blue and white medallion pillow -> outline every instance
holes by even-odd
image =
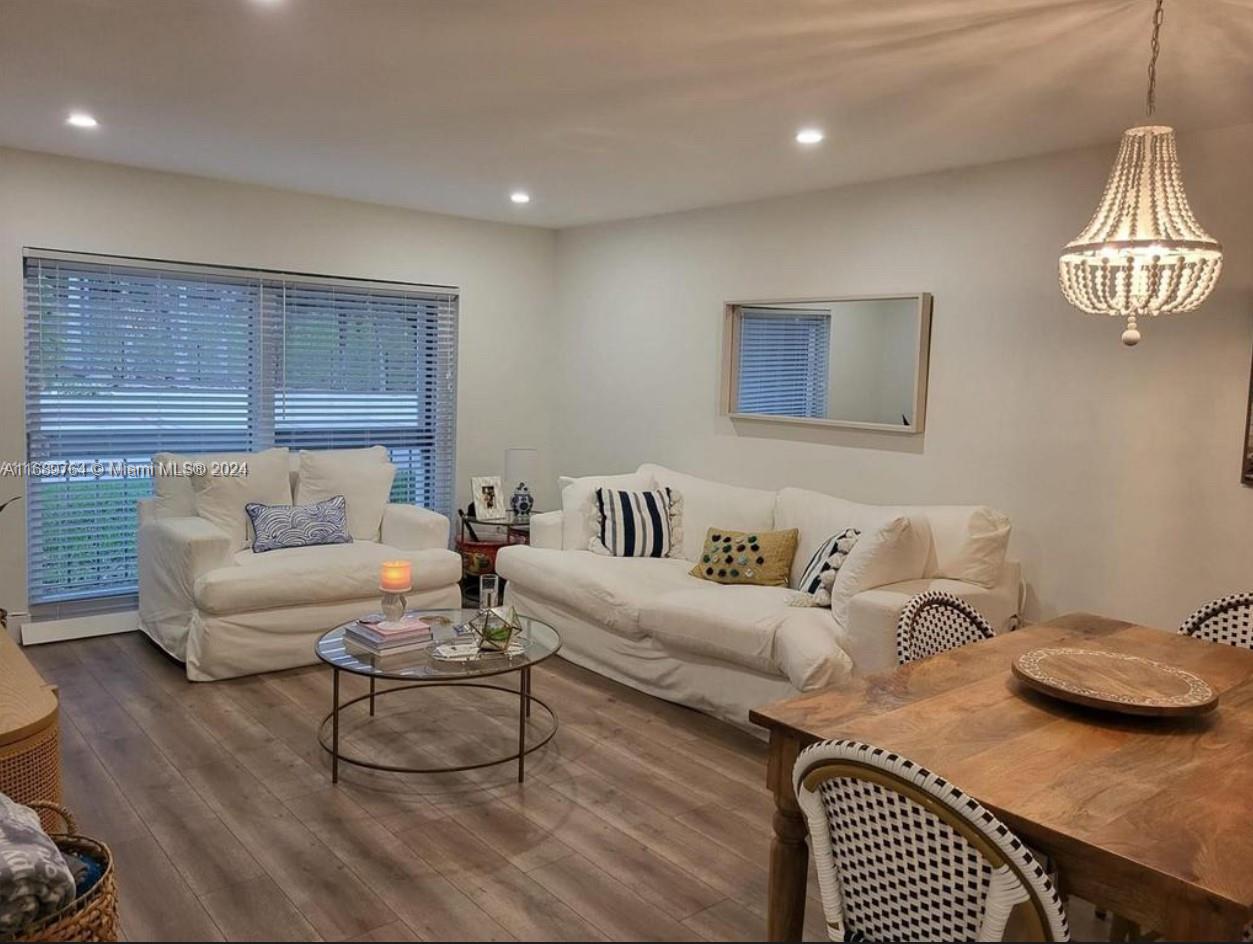
[[[812,598],[812,606],[831,606],[831,590],[840,569],[860,535],[860,530],[849,528],[829,537],[812,555],[802,574],[797,589]]]
[[[680,556],[682,541],[681,518],[681,496],[669,488],[638,491],[619,490],[601,487],[597,489],[592,497],[595,513],[596,530],[589,543],[590,550],[603,555],[621,557],[643,557],[662,558]]]
[[[347,527],[347,506],[345,496],[339,495],[313,504],[303,505],[268,505],[249,502],[244,508],[252,523],[255,536],[252,547],[253,551],[258,553],[279,549],[349,543],[353,540]]]

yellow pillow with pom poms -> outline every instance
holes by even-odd
[[[702,551],[697,563],[690,572],[693,576],[723,584],[743,584],[769,586],[787,586],[798,541],[798,530],[749,532],[710,528],[707,532]]]

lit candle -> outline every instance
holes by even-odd
[[[406,593],[412,589],[411,568],[411,562],[407,560],[385,561],[381,564],[380,580],[380,590],[391,593]]]

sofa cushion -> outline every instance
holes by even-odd
[[[707,533],[700,557],[690,572],[693,576],[720,584],[739,584],[769,586],[787,586],[797,539],[797,529],[781,531],[742,532],[719,528],[710,528]]]
[[[206,572],[196,580],[193,591],[197,607],[205,613],[222,615],[280,607],[379,598],[379,567],[384,560],[406,559],[412,562],[414,591],[437,589],[455,584],[461,578],[461,558],[445,548],[419,551],[399,549],[373,542],[351,543],[288,549],[259,554],[246,550],[235,554],[235,564]]]
[[[371,449],[353,450],[302,451],[295,501],[296,505],[311,505],[339,495],[343,495],[347,503],[348,529],[354,540],[379,541],[384,509],[389,501],[396,467],[384,459],[379,461],[378,453]]]
[[[824,543],[847,529],[855,529],[863,533],[874,530],[897,517],[908,517],[913,527],[907,534],[912,544],[908,551],[917,564],[917,572],[903,574],[899,579],[910,579],[922,577],[930,541],[930,524],[922,509],[909,510],[859,503],[813,491],[789,487],[780,490],[775,510],[775,528],[797,528],[799,532],[798,547],[792,571],[792,585],[799,588],[806,566]]]
[[[562,508],[563,548],[567,550],[589,550],[591,541],[596,533],[598,520],[594,504],[595,491],[601,487],[629,490],[642,490],[654,488],[652,477],[636,473],[573,478],[565,476],[559,478]]]
[[[248,504],[292,505],[287,448],[276,448],[249,455],[239,461],[246,467],[246,474],[232,475],[214,475],[210,464],[210,473],[191,475],[196,515],[208,521],[227,534],[236,550],[250,545],[250,523],[244,507]]]
[[[668,489],[628,490],[599,487],[594,494],[594,506],[596,510],[596,531],[589,544],[591,550],[602,555],[620,557],[679,557],[675,549],[682,538],[681,515],[682,499]]]
[[[964,581],[988,588],[996,586],[1002,575],[1011,531],[1011,523],[1006,515],[987,506],[953,506],[896,506],[892,511],[910,516],[912,520],[924,515],[928,522],[930,537],[928,553],[923,576]]]
[[[682,496],[684,538],[682,544],[682,556],[693,562],[699,560],[705,536],[710,528],[725,528],[743,531],[765,531],[774,528],[775,492],[729,485],[674,471],[659,465],[646,464],[640,466],[638,472],[654,479],[658,487],[669,488]]]
[[[914,536],[911,518],[897,516],[877,525],[863,530],[839,568],[831,589],[831,614],[840,626],[848,626],[848,610],[851,599],[859,593],[878,587],[917,578],[921,572],[925,556],[925,546]]]
[[[797,589],[812,596],[819,606],[830,606],[830,592],[841,568],[854,547],[860,534],[856,528],[849,528],[838,533],[822,543],[817,551],[812,555],[801,576]]]
[[[577,613],[615,633],[630,638],[640,638],[639,609],[668,591],[700,586],[701,582],[687,574],[690,564],[679,558],[618,558],[562,550],[510,546],[501,548],[497,556],[496,570],[501,577],[525,587],[529,594],[539,596]]]
[[[806,690],[832,684],[851,673],[852,662],[836,642],[837,629],[826,610],[788,606],[788,602],[795,592],[785,587],[703,585],[674,591],[654,597],[640,610],[640,630],[670,650],[732,663],[763,673],[786,676],[797,689]]]
[[[155,518],[190,517],[196,515],[192,476],[188,469],[192,465],[201,464],[207,467],[232,465],[245,463],[265,453],[235,452],[184,454],[168,452],[157,452],[152,457]],[[282,447],[281,451],[286,455],[289,451]]]
[[[252,551],[259,553],[282,549],[330,544],[351,543],[352,538],[347,529],[347,510],[344,496],[336,496],[325,501],[309,505],[267,505],[252,503],[244,506],[254,533]]]

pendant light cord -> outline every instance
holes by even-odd
[[[1160,33],[1164,17],[1164,0],[1156,0],[1151,45],[1151,55],[1148,68],[1148,83],[1146,99],[1147,113],[1150,117],[1154,114],[1156,103],[1156,72],[1157,62],[1160,51]]]

